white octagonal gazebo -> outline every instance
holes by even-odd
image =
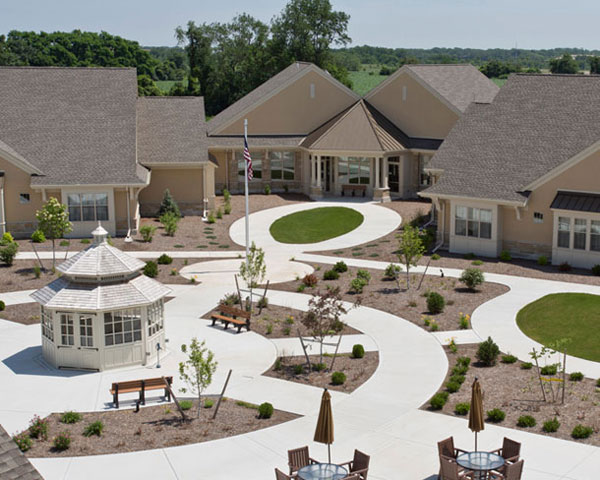
[[[93,232],[93,244],[56,267],[64,275],[31,295],[41,306],[42,351],[44,359],[50,364],[58,368],[102,370],[137,364],[142,365],[153,362],[157,353],[157,346],[165,347],[164,326],[164,298],[171,290],[158,282],[142,274],[144,263],[109,245],[107,241],[107,231],[99,224]]]

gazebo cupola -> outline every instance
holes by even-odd
[[[135,364],[148,364],[156,355],[158,343],[164,348],[164,298],[171,290],[141,273],[145,263],[108,244],[108,232],[100,225],[92,232],[93,244],[56,267],[64,275],[31,295],[41,306],[42,350],[45,360],[55,367],[100,370]]]

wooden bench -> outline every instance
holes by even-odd
[[[239,334],[242,327],[246,327],[248,332],[250,329],[250,325],[251,313],[247,311],[234,307],[223,304],[220,304],[218,308],[219,312],[218,314],[214,313],[211,316],[213,327],[218,320],[224,324],[224,329],[227,329],[230,323],[236,326]]]
[[[342,185],[342,195],[345,195],[346,192],[352,193],[352,197],[357,195],[357,193],[361,193],[363,197],[365,196],[367,188],[367,186],[362,184],[346,184]]]
[[[172,399],[169,391],[166,387],[162,377],[148,379],[117,382],[113,382],[110,392],[113,396],[113,402],[117,409],[119,406],[119,393],[126,393],[139,392],[139,402],[143,405],[145,405],[145,391],[164,389],[164,395],[169,402]],[[164,377],[169,384],[172,385],[173,376]]]

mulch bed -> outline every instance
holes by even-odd
[[[428,275],[424,277],[421,288],[417,291],[417,286],[421,279],[422,275],[411,275],[411,290],[405,291],[405,273],[401,276],[400,289],[395,281],[385,280],[383,270],[366,269],[371,275],[371,280],[360,295],[352,293],[349,288],[351,280],[356,277],[357,268],[352,267],[346,272],[340,275],[340,279],[327,281],[322,279],[324,272],[332,267],[331,265],[315,264],[316,274],[320,279],[316,287],[304,289],[304,293],[314,293],[327,287],[339,286],[343,294],[343,299],[351,302],[360,301],[361,305],[370,307],[399,316],[425,328],[424,317],[428,316],[434,319],[440,331],[459,329],[459,320],[460,314],[471,315],[476,307],[508,291],[508,287],[498,284],[487,282],[479,286],[477,291],[473,292],[465,288],[457,279]],[[446,307],[441,314],[433,315],[428,312],[427,301],[423,295],[428,291],[440,293],[446,299]],[[276,289],[290,291],[297,291],[303,280],[298,280],[285,283],[277,284]]]
[[[179,274],[179,271],[186,266],[204,261],[201,259],[186,259],[174,258],[172,263],[163,265],[159,264],[158,267],[158,276],[154,278],[156,280],[164,284],[191,284],[192,282]],[[147,261],[147,259],[143,259],[143,261]]]
[[[229,236],[229,229],[232,223],[245,215],[245,200],[244,195],[231,195],[232,212],[228,215],[223,214],[222,219],[217,219],[213,225],[203,222],[201,216],[186,216],[180,220],[177,231],[173,237],[167,236],[164,232],[162,225],[156,218],[142,218],[140,226],[153,225],[157,227],[152,242],[148,243],[143,242],[141,235],[135,235],[132,243],[125,243],[123,237],[112,238],[114,246],[124,251],[170,251],[179,249],[204,251],[224,251],[242,248],[232,242]],[[261,194],[254,194],[250,196],[249,203],[251,213],[269,208],[309,201],[305,195],[292,193],[267,195]],[[82,244],[80,240],[72,239],[69,246],[70,250],[80,250],[90,245]],[[32,245],[29,240],[19,240],[20,251],[32,251]],[[223,208],[223,196],[218,196],[216,200],[215,216],[218,208]],[[50,248],[50,241],[35,247],[46,252]],[[64,247],[60,249],[64,251]]]
[[[52,274],[50,270],[52,265],[51,260],[46,260],[44,264],[49,270],[40,272],[40,278],[35,278],[34,268],[39,262],[32,260],[16,260],[12,266],[0,265],[0,292],[11,292],[14,291],[39,289],[59,277]],[[2,299],[0,293],[0,300]],[[57,264],[61,262],[57,261]]]
[[[365,352],[364,358],[360,359],[352,358],[350,354],[338,354],[335,360],[333,372],[343,372],[347,378],[345,383],[341,385],[335,385],[331,383],[332,373],[327,370],[307,372],[306,360],[304,356],[282,357],[280,365],[276,362],[264,375],[323,388],[350,393],[368,380],[379,366],[379,352]],[[312,365],[319,363],[319,355],[308,355]],[[329,367],[333,359],[333,355],[324,355],[324,363]],[[295,369],[298,364],[304,366],[304,373],[297,374]]]
[[[60,422],[61,413],[54,413],[49,416],[49,433],[47,441],[35,440],[31,449],[25,455],[32,458],[45,457],[63,457],[120,453],[177,446],[204,442],[229,437],[254,431],[269,427],[298,418],[296,414],[275,410],[271,419],[259,419],[257,409],[239,405],[232,399],[222,402],[216,420],[211,420],[216,404],[215,398],[215,406],[209,409],[203,409],[200,418],[196,418],[196,400],[193,408],[187,411],[188,421],[182,422],[180,414],[173,403],[142,408],[137,414],[132,410],[124,410],[86,413],[82,413],[82,421],[74,424],[64,424]],[[72,439],[70,449],[61,452],[52,449],[52,439],[61,432],[68,432]],[[104,428],[101,436],[84,437],[82,433],[86,425],[95,421],[103,422]]]
[[[276,338],[297,337],[298,335],[307,336],[307,332],[301,321],[304,312],[286,307],[274,305],[270,305],[262,310],[261,315],[258,308],[255,304],[253,308],[254,313],[251,322],[251,330],[267,338]],[[347,325],[346,324],[341,333],[342,335],[355,334],[360,334],[361,332]],[[213,313],[219,313],[218,307],[203,315],[202,318],[209,320]],[[222,323],[217,321],[216,328],[223,328]],[[235,306],[239,309],[239,304]],[[230,324],[229,329],[233,328]]]
[[[11,305],[7,305],[4,311],[0,311],[0,318],[25,325],[35,324],[40,322],[40,305],[36,302],[32,302],[30,303]]]
[[[484,413],[497,407],[506,413],[506,419],[497,425],[569,440],[600,446],[600,390],[596,386],[596,380],[588,379],[578,382],[567,380],[564,406],[560,402],[560,394],[557,403],[544,403],[535,366],[529,370],[520,369],[521,361],[511,364],[501,363],[500,357],[496,366],[488,367],[479,365],[475,356],[477,345],[458,345],[458,353],[452,355],[446,347],[450,367],[446,382],[458,356],[467,356],[471,358],[471,365],[466,375],[466,379],[459,391],[450,395],[447,403],[440,412],[448,415],[457,416],[454,410],[456,403],[470,402],[471,386],[475,377],[479,378],[484,394]],[[588,439],[576,440],[571,437],[572,429],[579,424],[593,428],[594,432]],[[528,414],[536,419],[538,425],[528,428],[517,427],[518,417]],[[556,417],[560,423],[560,427],[556,433],[543,432],[543,423]],[[426,410],[430,409],[428,403],[420,407]],[[559,382],[553,382],[555,391]],[[443,385],[440,391],[446,390]]]

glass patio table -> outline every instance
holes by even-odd
[[[491,452],[477,451],[472,452],[468,452],[460,455],[456,458],[456,462],[461,466],[465,468],[477,472],[477,480],[485,480],[488,476],[488,472],[492,470],[496,470],[504,465],[505,462],[502,456],[496,454]]]
[[[299,478],[303,480],[340,480],[348,475],[347,469],[339,465],[324,463],[318,463],[305,466],[298,471]]]

